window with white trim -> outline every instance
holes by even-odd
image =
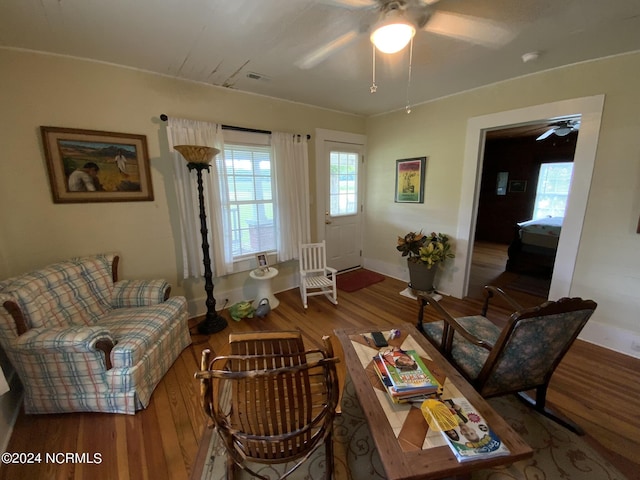
[[[232,234],[232,253],[235,260],[251,257],[256,253],[276,250],[276,208],[274,196],[274,175],[272,164],[271,146],[267,145],[243,144],[236,141],[232,142],[227,141],[227,135],[225,131],[225,145],[224,150]]]
[[[541,164],[539,174],[533,215],[533,219],[537,219],[547,217],[564,217],[571,184],[573,166],[573,162],[561,162],[557,163],[545,163]]]

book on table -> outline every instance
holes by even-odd
[[[395,403],[405,403],[421,401],[427,398],[428,396],[433,394],[433,390],[427,390],[425,394],[419,390],[415,391],[407,390],[400,392],[395,391],[386,371],[383,361],[377,354],[373,359],[374,369],[390,398]]]
[[[403,350],[398,348],[395,348],[384,351],[378,355],[392,384],[392,388],[395,392],[400,393],[409,391],[415,393],[419,391],[424,394],[435,393],[441,388],[440,384],[426,366],[418,354],[415,350]]]
[[[491,428],[486,421],[469,402],[465,397],[457,397],[438,401],[434,399],[423,402],[421,409],[430,427],[441,432],[443,437],[459,462],[482,459],[510,454],[509,450]]]
[[[394,380],[391,375],[382,354],[374,355],[373,362],[374,369],[391,398],[396,403],[403,403],[409,401],[425,398],[438,392],[440,388],[440,385],[420,359],[417,353],[413,352],[420,363],[415,365],[419,369],[421,381],[416,383],[403,385],[397,389],[398,379]],[[414,366],[412,377],[415,381],[418,377]],[[410,357],[415,364],[414,356],[410,356]],[[404,363],[410,363],[409,361]]]

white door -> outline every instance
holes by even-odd
[[[362,145],[326,141],[323,155],[325,186],[324,213],[324,236],[326,243],[328,265],[340,271],[355,268],[362,266],[362,221],[363,149]]]

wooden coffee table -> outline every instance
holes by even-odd
[[[389,345],[416,350],[430,370],[444,386],[444,398],[463,396],[474,406],[510,450],[511,455],[459,463],[438,432],[430,431],[418,404],[393,404],[388,398],[371,362],[378,349],[362,335],[378,329],[342,329],[334,331],[344,351],[344,362],[353,383],[387,476],[389,480],[403,480],[436,479],[463,476],[473,471],[497,465],[509,464],[532,456],[533,451],[472,387],[418,331],[413,325],[404,324],[390,328],[400,329],[400,337],[389,341]],[[384,333],[388,338],[387,329]]]

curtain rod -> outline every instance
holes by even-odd
[[[227,125],[222,124],[222,128],[224,129],[244,132],[255,133],[266,134],[270,134],[273,132],[266,130],[261,130],[235,126]],[[167,121],[169,117],[165,114],[161,114],[159,118],[163,121]],[[311,137],[311,135],[307,134],[306,137],[308,141]]]

